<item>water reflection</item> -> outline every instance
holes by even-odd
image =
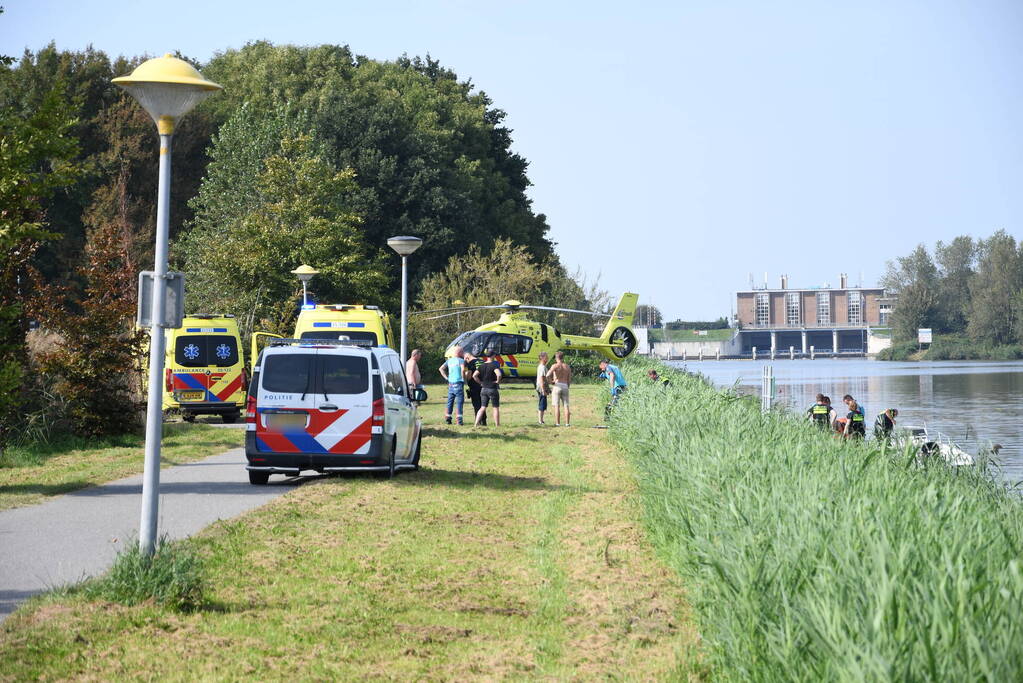
[[[842,395],[850,394],[865,407],[869,426],[877,414],[890,406],[900,411],[899,425],[924,424],[948,434],[971,453],[996,442],[1004,447],[997,457],[1007,479],[1015,483],[1023,478],[1023,362],[959,362],[897,363],[868,360],[821,359],[817,360],[753,361],[705,361],[673,364],[704,375],[718,386],[729,386],[737,383],[743,392],[759,393],[763,365],[773,365],[779,402],[799,410],[809,407],[818,391],[828,395],[840,409]]]

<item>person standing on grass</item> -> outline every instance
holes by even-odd
[[[556,362],[546,374],[549,382],[553,383],[551,398],[555,406],[556,414],[556,426],[561,426],[561,409],[563,404],[565,411],[565,426],[571,427],[569,392],[572,376],[571,368],[564,360],[564,355],[563,351],[557,351],[555,355]]]
[[[409,386],[415,389],[420,389],[424,388],[418,363],[422,356],[421,350],[417,349],[413,349],[405,365],[406,380]]]
[[[601,370],[600,378],[608,380],[611,396],[610,400],[605,410],[605,416],[609,416],[611,411],[618,401],[620,396],[627,389],[627,383],[622,372],[616,365],[610,363],[605,359],[601,359],[599,366]]]
[[[473,416],[479,413],[481,406],[481,393],[482,387],[475,377],[476,372],[482,364],[482,360],[474,355],[467,350],[464,355],[464,359],[466,367],[466,388],[469,399],[473,407]],[[482,421],[479,423],[484,427],[487,423],[486,413],[484,413]]]
[[[544,415],[548,405],[548,395],[551,393],[547,376],[547,364],[549,357],[548,353],[545,351],[539,354],[536,372],[536,391],[538,395],[538,402],[537,406],[538,414],[538,424],[544,425]]]
[[[456,409],[458,426],[463,424],[463,416],[465,376],[465,364],[463,358],[464,353],[462,347],[456,346],[454,350],[454,356],[447,359],[439,368],[440,373],[448,383],[448,392],[445,417],[445,424],[452,424],[452,409]]]
[[[500,426],[500,395],[499,386],[502,376],[499,363],[493,360],[493,351],[487,350],[483,352],[484,363],[474,373],[474,379],[481,384],[481,407],[476,416],[475,426],[481,426],[481,421],[485,416],[488,405],[492,405],[492,418],[495,426]]]
[[[861,439],[865,438],[865,425],[863,412],[859,408],[857,402],[851,399],[847,402],[850,411],[847,415],[844,431],[846,438]]]

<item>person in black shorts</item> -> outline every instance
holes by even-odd
[[[487,405],[492,405],[492,415],[495,426],[500,426],[500,400],[499,385],[502,375],[499,364],[493,360],[493,353],[489,350],[485,350],[482,355],[484,362],[473,374],[474,379],[481,385],[481,407],[477,413],[475,425],[479,426],[485,417]]]
[[[474,415],[478,414],[482,405],[481,396],[482,387],[477,379],[475,379],[475,374],[482,364],[483,360],[466,351],[464,357],[467,371],[466,376],[466,388],[469,399],[473,407]],[[482,420],[477,423],[484,426],[488,423],[486,415],[484,412]]]

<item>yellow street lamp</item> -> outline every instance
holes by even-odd
[[[177,121],[208,96],[222,89],[218,84],[208,81],[188,62],[167,54],[163,57],[150,59],[138,66],[130,75],[116,78],[111,81],[128,92],[149,114],[157,125],[160,141],[159,175],[153,287],[151,312],[152,316],[145,454],[139,546],[143,554],[152,554],[155,548],[158,519],[158,497],[162,427],[162,379],[165,349],[166,297],[168,262],[170,167],[172,138]]]
[[[461,332],[460,317],[460,311],[456,311],[456,326],[460,335]],[[464,306],[465,302],[459,299],[453,302],[453,306]]]
[[[290,272],[296,275],[302,284],[303,290],[303,309],[308,308],[307,289],[307,283],[311,280],[313,276],[317,275],[319,271],[307,265],[303,264]]]

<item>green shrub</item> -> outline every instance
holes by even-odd
[[[129,541],[127,548],[120,553],[108,573],[81,586],[79,590],[86,598],[104,600],[129,605],[134,605],[149,601],[180,611],[188,611],[200,608],[205,603],[205,588],[204,569],[200,557],[188,544],[170,543],[161,538],[153,555],[149,556],[143,554],[136,543]]]
[[[877,360],[898,361],[903,361],[910,360],[911,355],[917,352],[919,348],[917,342],[902,342],[894,343],[889,347],[880,351],[877,355]]]
[[[1021,680],[1023,674],[1023,563],[1023,519],[1019,501],[983,467],[954,469],[939,461],[921,467],[910,453],[885,451],[872,443],[849,443],[820,432],[791,413],[762,415],[755,404],[711,387],[697,377],[659,368],[672,383],[666,388],[642,381],[643,363],[628,363],[630,388],[611,418],[611,435],[635,464],[647,526],[658,550],[685,579],[714,677],[726,680]]]

